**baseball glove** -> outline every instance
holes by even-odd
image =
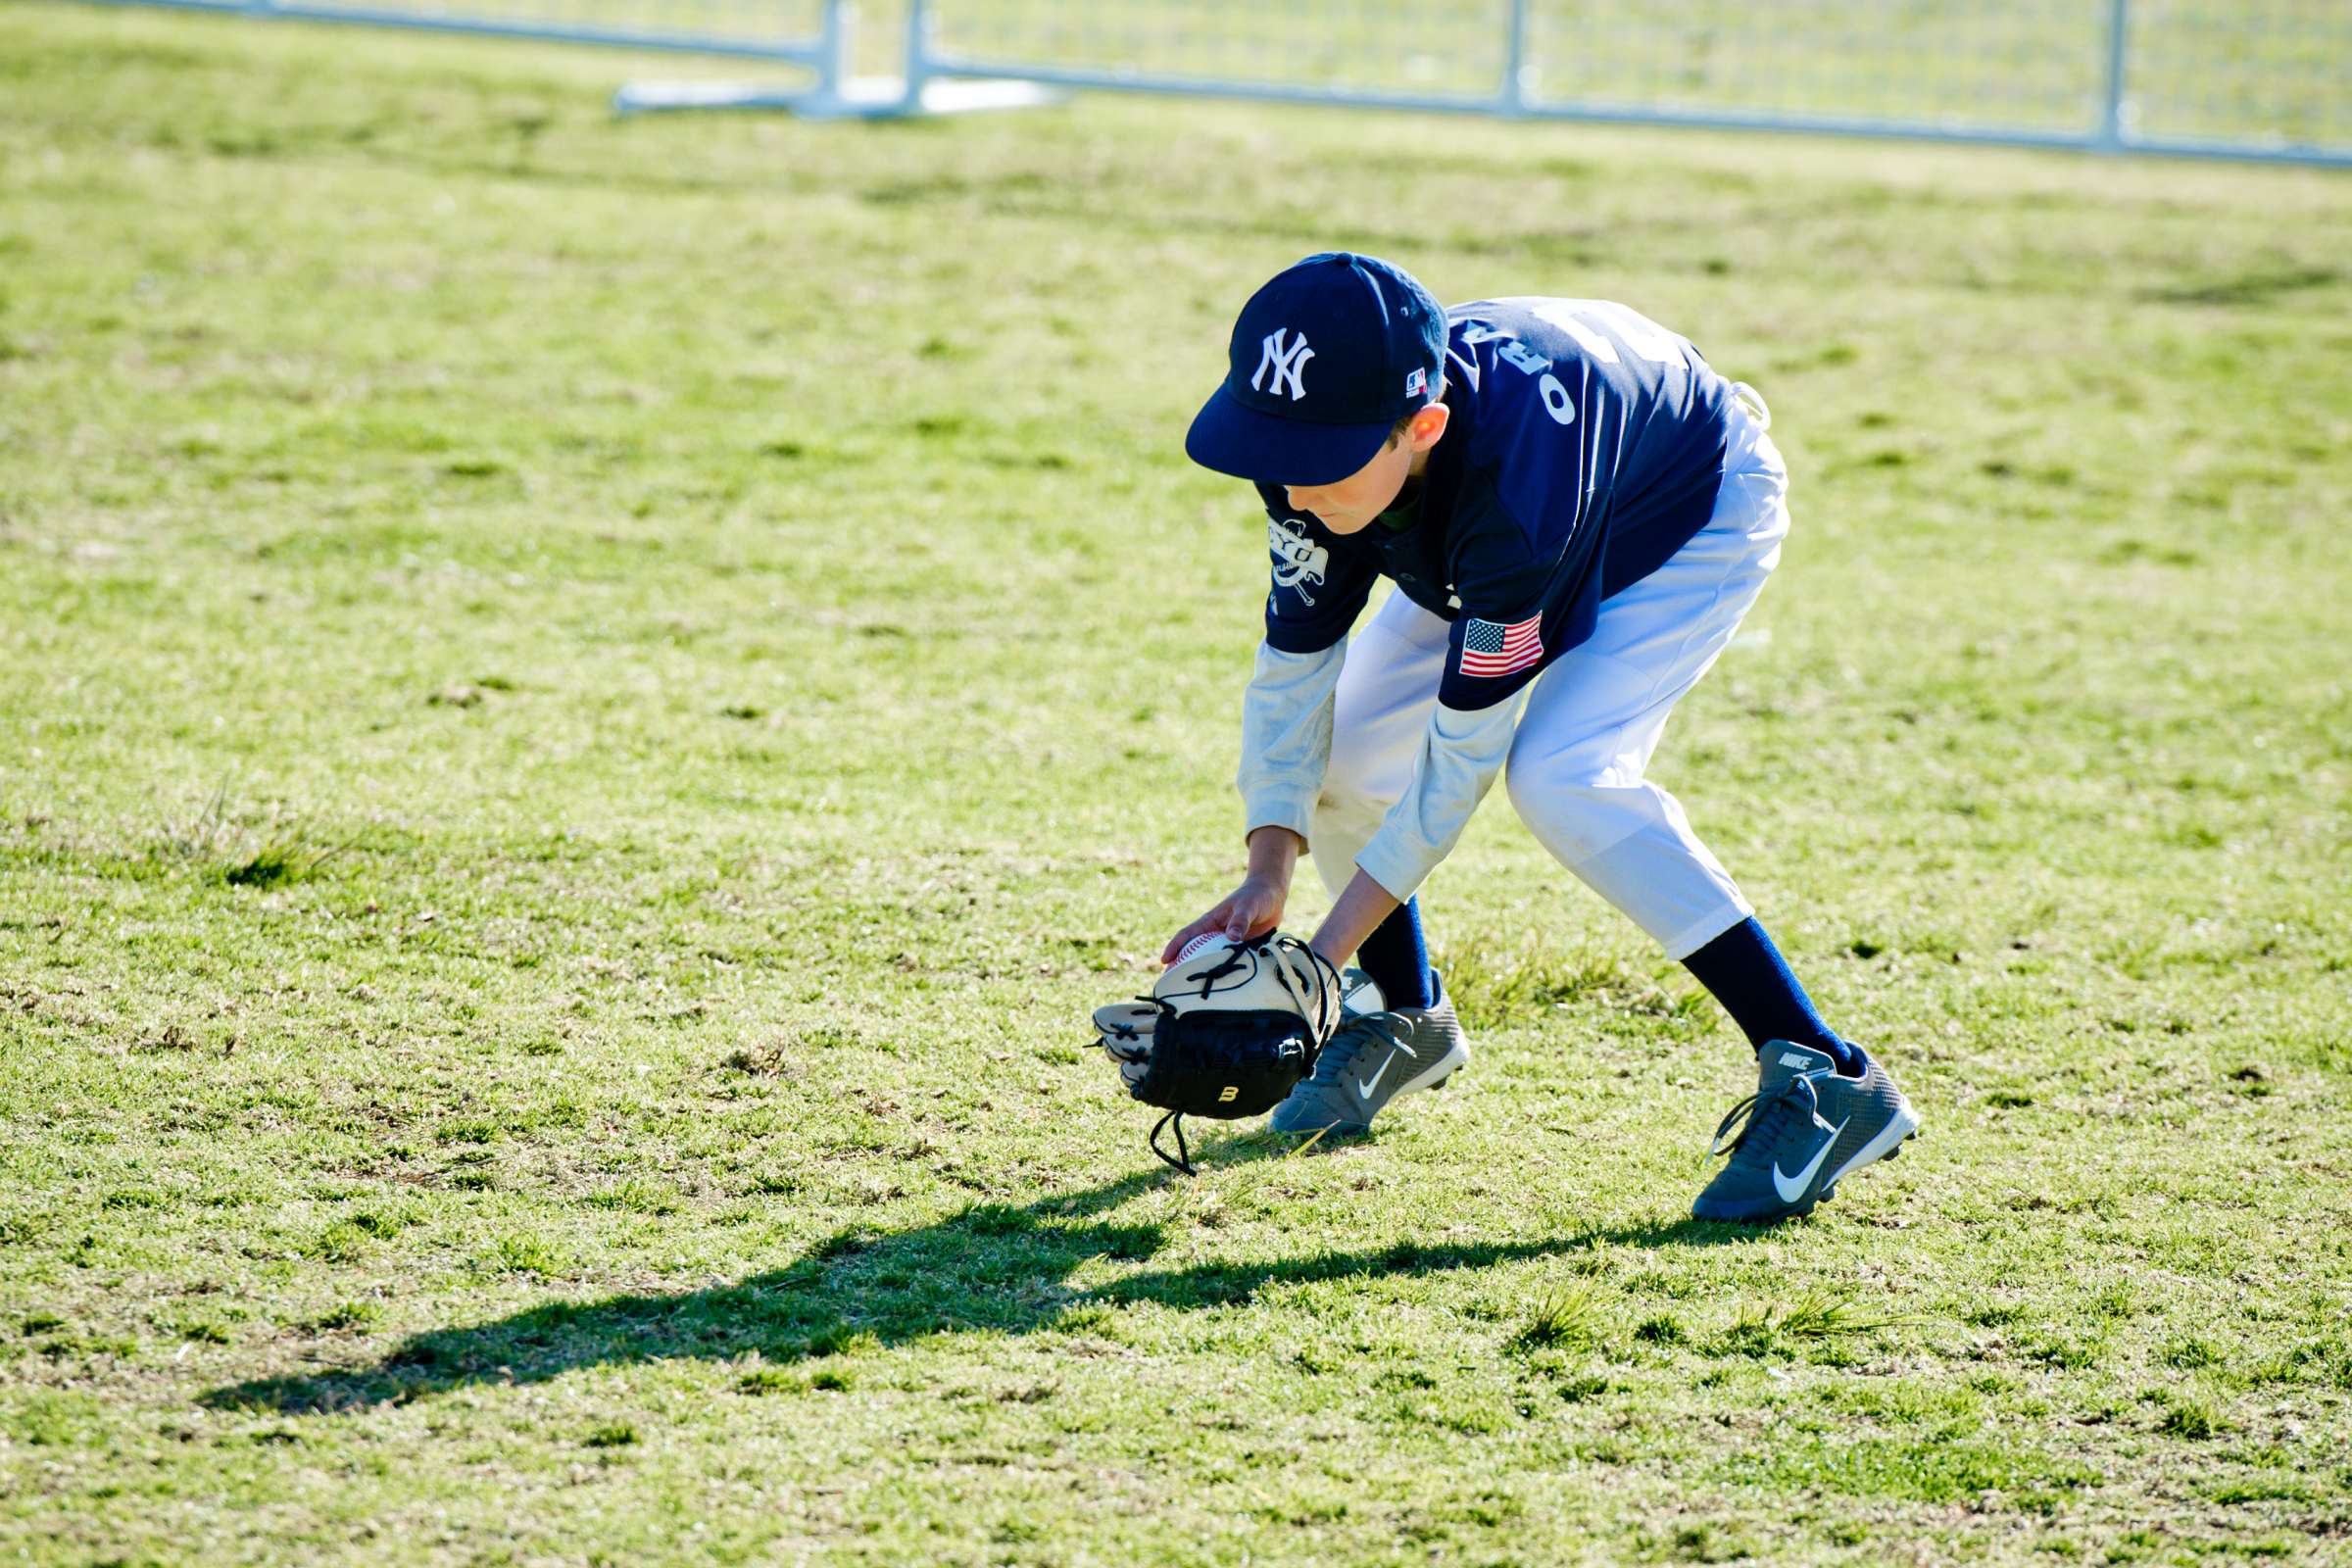
[[[1331,963],[1295,936],[1273,933],[1237,944],[1212,936],[1196,941],[1157,981],[1151,996],[1097,1009],[1093,1016],[1101,1047],[1118,1062],[1131,1097],[1167,1111],[1148,1138],[1153,1153],[1186,1174],[1195,1174],[1181,1121],[1188,1114],[1228,1120],[1271,1110],[1308,1073],[1341,1018],[1343,984]],[[1178,1153],[1172,1156],[1159,1146],[1160,1132],[1173,1128]]]

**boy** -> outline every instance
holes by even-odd
[[[1808,1212],[1846,1173],[1894,1152],[1919,1120],[1880,1065],[1825,1023],[1728,874],[1693,834],[1676,800],[1642,777],[1674,704],[1712,665],[1777,563],[1788,524],[1785,473],[1761,400],[1714,372],[1689,342],[1617,304],[1538,298],[1489,300],[1446,310],[1404,270],[1370,257],[1327,252],[1288,268],[1250,299],[1232,334],[1228,376],[1192,424],[1186,450],[1198,464],[1255,482],[1268,510],[1273,571],[1262,644],[1245,699],[1240,787],[1247,808],[1249,873],[1238,889],[1171,939],[1163,962],[1198,935],[1254,936],[1278,926],[1299,850],[1308,847],[1336,901],[1310,944],[1337,966],[1354,956],[1388,1009],[1351,1018],[1272,1118],[1278,1131],[1361,1131],[1396,1097],[1438,1085],[1468,1061],[1468,1044],[1426,953],[1414,891],[1448,852],[1505,760],[1514,808],[1552,855],[1690,967],[1758,1049],[1759,1090],[1724,1119],[1716,1144],[1745,1116],[1727,1165],[1696,1199],[1694,1218],[1763,1222]],[[1349,642],[1376,576],[1393,578],[1396,592]]]

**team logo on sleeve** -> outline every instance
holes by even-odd
[[[1537,664],[1544,655],[1539,613],[1517,623],[1499,623],[1471,616],[1465,623],[1459,662],[1460,673],[1468,677],[1493,678],[1507,675]]]
[[[1292,338],[1289,328],[1279,328],[1263,337],[1261,344],[1261,359],[1250,384],[1252,390],[1263,390],[1270,395],[1281,394],[1287,382],[1289,398],[1295,402],[1304,397],[1301,373],[1304,364],[1315,356],[1302,332]],[[1260,388],[1270,369],[1271,382]]]
[[[1277,589],[1291,589],[1307,606],[1312,607],[1316,602],[1305,585],[1320,587],[1324,584],[1329,564],[1329,550],[1312,543],[1295,524],[1285,520],[1269,518],[1268,543],[1274,559],[1273,581]]]

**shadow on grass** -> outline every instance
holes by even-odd
[[[1542,1241],[1427,1246],[1412,1243],[1356,1251],[1332,1250],[1250,1263],[1212,1262],[1136,1273],[1080,1295],[1064,1284],[1081,1265],[1097,1257],[1139,1262],[1154,1256],[1166,1240],[1162,1225],[1098,1219],[1170,1177],[1155,1169],[1023,1206],[978,1204],[917,1229],[885,1234],[847,1230],[813,1247],[791,1264],[730,1285],[676,1294],[616,1296],[581,1302],[553,1302],[483,1324],[426,1332],[405,1341],[373,1365],[252,1381],[214,1391],[202,1401],[211,1408],[325,1412],[406,1401],[466,1385],[539,1382],[587,1366],[691,1357],[724,1360],[756,1352],[771,1363],[827,1355],[858,1342],[896,1345],[929,1335],[968,1331],[1024,1333],[1065,1326],[1072,1313],[1146,1301],[1186,1309],[1247,1302],[1268,1285],[1461,1270],[1606,1246],[1707,1245],[1754,1239],[1754,1230],[1690,1221],[1595,1228]],[[1221,1166],[1285,1155],[1287,1145],[1238,1137],[1211,1151]]]

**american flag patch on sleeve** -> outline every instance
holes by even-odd
[[[1501,677],[1532,666],[1542,661],[1541,612],[1522,621],[1507,624],[1472,617],[1465,622],[1458,669],[1463,676],[1486,678]]]

